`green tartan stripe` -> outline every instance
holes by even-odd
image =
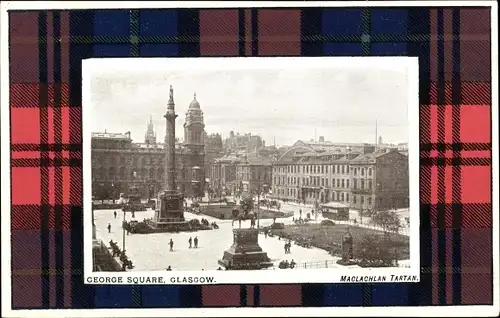
[[[366,9],[362,10],[361,16],[362,24],[362,31],[363,35],[361,37],[362,51],[363,55],[370,55],[371,51],[371,44],[372,38],[370,33],[371,29],[371,9]]]
[[[139,45],[141,41],[140,38],[140,11],[138,10],[131,10],[130,17],[130,37],[131,49],[130,54],[131,56],[136,57],[140,56],[140,47]]]
[[[111,36],[65,36],[61,37],[61,41],[65,43],[80,44],[137,44],[143,43],[156,44],[200,43],[200,36],[141,36],[137,34],[129,36],[119,36],[115,37]],[[391,42],[395,43],[400,42],[424,42],[441,40],[448,41],[455,41],[459,40],[466,41],[488,41],[486,37],[477,36],[466,39],[457,35],[453,35],[441,36],[425,34],[397,35],[398,34],[372,35],[366,33],[369,37],[369,42]],[[363,35],[356,36],[354,35],[309,35],[307,36],[301,36],[300,41],[307,42],[342,42],[363,43]],[[209,37],[204,37],[203,42],[226,42],[228,38],[232,42],[246,40],[242,37],[234,36],[213,36]],[[11,42],[18,44],[27,43],[32,43],[30,39],[38,41],[40,43],[47,43],[47,39],[52,42],[54,37],[18,37]],[[272,41],[279,42],[298,41],[292,36],[288,36],[284,35],[280,40],[280,36],[268,37],[273,39]],[[266,37],[260,37],[260,41],[266,41]],[[285,39],[290,37],[290,40]]]

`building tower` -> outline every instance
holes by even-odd
[[[156,145],[156,133],[154,130],[154,128],[152,120],[152,116],[151,116],[147,126],[147,129],[145,135],[145,143],[149,145]]]
[[[191,188],[189,192],[189,196],[203,196],[205,177],[205,167],[204,163],[205,155],[205,129],[203,114],[199,103],[196,98],[196,92],[192,101],[189,106],[186,116],[184,126],[184,144],[185,150],[189,159],[189,166],[191,171],[187,172],[191,174]]]

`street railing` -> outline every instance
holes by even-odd
[[[330,268],[335,267],[336,264],[337,266],[336,260],[326,260],[324,261],[309,262],[301,263],[296,265],[295,268],[306,269],[313,269],[326,268]]]

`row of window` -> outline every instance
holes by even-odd
[[[351,204],[356,205],[359,201],[360,205],[364,205],[371,206],[372,204],[372,196],[365,196],[361,195],[359,196],[355,195],[349,196],[349,193],[339,192],[331,192],[331,201],[350,203],[350,198],[352,199]],[[301,199],[299,193],[298,189],[289,188],[287,189],[276,189],[275,195],[285,197],[285,193],[289,197],[298,198],[296,199]],[[306,192],[304,196],[307,199],[320,199],[320,194],[316,192]]]
[[[268,180],[269,177],[267,173],[262,173],[264,174],[256,173],[255,171],[252,173],[237,173],[236,176],[237,180]]]
[[[285,185],[298,186],[302,185],[306,186],[325,187],[330,187],[329,183],[329,179],[325,178],[317,177],[313,177],[311,176],[308,178],[290,177],[278,176],[274,176],[273,184],[278,186],[281,185]],[[366,189],[371,190],[373,185],[371,180],[366,181],[362,179],[361,180],[353,179],[353,189],[361,189]],[[342,188],[349,188],[350,179],[332,179],[331,187]],[[287,183],[284,182],[287,181]]]
[[[151,156],[147,157],[141,156],[131,156],[133,157],[121,156],[117,157],[111,156],[110,157],[106,156],[103,156],[99,158],[93,158],[92,164],[98,164],[98,163],[111,165],[111,166],[119,164],[127,164],[132,163],[132,165],[163,164],[164,162],[164,156]]]
[[[164,177],[164,171],[162,167],[157,169],[153,168],[147,169],[133,169],[129,170],[124,167],[117,169],[113,167],[108,169],[101,167],[92,171],[92,178],[100,180],[106,179],[111,180],[143,179],[151,179],[162,180]],[[193,177],[196,181],[199,177],[200,171],[195,170],[189,173],[187,169],[178,169],[178,175],[182,178]]]
[[[350,167],[350,171],[348,165],[291,165],[287,166],[278,166],[274,167],[274,174],[294,173],[317,174],[322,174],[329,173],[329,171],[334,174],[346,174],[350,172],[356,175],[360,174],[362,176],[366,175],[371,176],[373,172],[372,168],[358,167]]]

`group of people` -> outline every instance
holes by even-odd
[[[288,260],[281,261],[278,266],[281,269],[286,269],[290,268],[291,269],[295,268],[296,264],[296,263],[292,258],[291,262],[288,262]]]
[[[292,244],[290,239],[289,241],[284,244],[285,254],[287,254],[291,253],[291,246]]]
[[[110,240],[109,244],[112,250],[112,257],[119,257],[119,258],[122,263],[122,270],[126,272],[126,269],[132,269],[134,266],[131,260],[129,260],[125,250],[120,250],[117,243],[112,240]]]
[[[193,246],[193,242],[194,244],[194,248],[198,248],[198,240],[197,235],[194,239],[194,241],[191,236],[188,241],[189,245],[189,248],[192,248]]]
[[[195,236],[194,239],[191,237],[190,236],[188,240],[189,246],[189,248],[198,248],[198,246],[199,240],[197,236]],[[170,252],[172,252],[173,251],[174,243],[173,239],[171,238],[168,244],[170,248]]]

